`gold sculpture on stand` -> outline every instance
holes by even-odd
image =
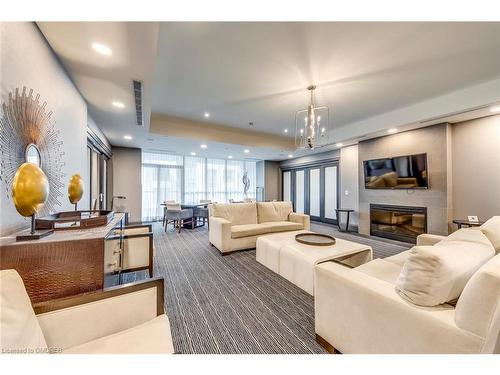
[[[78,203],[81,199],[83,195],[84,191],[84,185],[83,180],[79,174],[75,174],[73,175],[72,175],[69,181],[68,188],[68,196],[69,200],[75,207],[75,211],[77,211],[77,205]]]
[[[41,210],[48,198],[50,189],[47,177],[43,171],[35,164],[28,162],[24,162],[17,170],[13,179],[12,186],[12,198],[16,209],[22,216],[27,217],[31,216],[31,230],[29,235],[16,236],[16,240],[21,241],[39,239],[47,235],[52,233],[52,231],[35,231],[35,215]]]

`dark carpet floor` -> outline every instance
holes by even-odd
[[[175,350],[180,353],[245,353],[260,354],[326,353],[315,341],[314,324],[314,304],[313,297],[255,261],[255,250],[237,252],[224,257],[208,243],[208,230],[204,227],[191,230],[184,230],[179,234],[170,229],[166,234],[159,222],[153,225],[156,253],[154,264],[154,275],[165,278],[165,296],[166,310],[170,321]],[[332,235],[372,246],[375,257],[384,257],[408,249],[409,245],[388,241],[381,241],[346,233],[339,233],[334,226],[312,223],[312,230]],[[127,279],[140,276],[129,275]]]

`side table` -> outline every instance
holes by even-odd
[[[350,213],[355,212],[353,209],[335,209],[337,218],[337,224],[340,232],[344,231],[341,229],[340,222],[340,214],[344,212],[347,216],[346,219],[346,223],[345,232],[349,232],[349,227]]]

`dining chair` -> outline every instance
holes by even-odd
[[[195,219],[193,213],[193,209],[182,209],[181,205],[177,203],[165,203],[166,211],[166,216],[165,233],[167,230],[168,224],[171,223],[174,225],[174,231],[176,228],[180,234],[181,229],[184,224],[191,224],[191,227],[194,228],[194,221]]]
[[[174,204],[176,203],[175,200],[167,200],[163,202],[164,206],[163,207],[163,213],[162,226],[166,226],[166,209],[167,209],[166,205],[169,204]]]
[[[209,223],[208,221],[209,219],[208,204],[210,204],[213,202],[210,200],[200,200],[200,204],[202,204],[205,206],[201,207],[196,207],[194,210],[194,215],[197,221],[198,221],[202,220],[203,224],[204,227],[205,223],[206,222],[207,222],[209,227]]]

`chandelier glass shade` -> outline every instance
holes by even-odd
[[[314,101],[314,91],[317,86],[309,86],[308,89],[310,93],[310,102],[307,108],[296,112],[295,121],[295,146],[299,149],[313,149],[325,146],[329,143],[329,122],[330,112],[328,106],[315,106]]]

